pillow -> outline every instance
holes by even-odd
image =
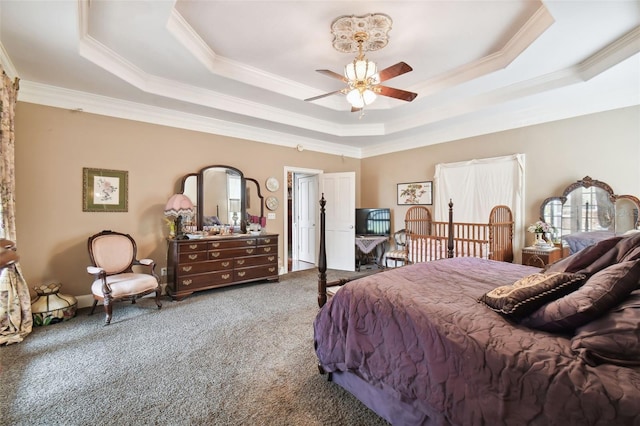
[[[586,283],[576,291],[542,306],[530,315],[522,320],[521,324],[529,327],[552,332],[570,332],[602,315],[625,299],[631,292],[637,288],[640,277],[640,260],[627,261],[612,265],[598,272],[587,279]]]
[[[584,249],[570,256],[560,260],[546,267],[544,272],[562,272],[575,273],[584,269],[597,262],[605,267],[617,262],[616,261],[616,252],[611,251],[622,238],[618,236],[599,241],[599,242]]]
[[[581,274],[555,273],[546,274],[542,273],[535,273],[516,281],[513,285],[500,286],[483,295],[477,300],[496,312],[517,318],[527,315],[546,303],[572,291],[581,285],[586,277]]]
[[[576,330],[576,334],[571,341],[571,349],[586,363],[593,366],[604,363],[626,366],[640,366],[640,290],[636,290],[622,303],[597,320],[592,321]]]

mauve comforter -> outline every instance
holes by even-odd
[[[511,322],[477,302],[478,297],[492,288],[512,283],[524,276],[541,270],[526,266],[475,258],[456,258],[406,266],[366,277],[349,283],[339,290],[320,311],[314,323],[316,351],[321,365],[327,372],[350,371],[384,392],[411,404],[429,417],[429,424],[448,425],[640,425],[640,369],[607,365],[592,367],[583,363],[571,352],[569,337],[529,329]]]

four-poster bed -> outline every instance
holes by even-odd
[[[636,330],[640,317],[640,233],[601,242],[553,265],[546,271],[534,267],[474,257],[452,257],[453,234],[448,237],[448,258],[391,269],[350,281],[342,280],[329,284],[345,284],[327,302],[324,218],[322,213],[318,291],[318,303],[322,306],[314,322],[314,342],[320,372],[355,396],[367,406],[394,425],[545,424],[580,424],[589,425],[636,424],[640,416],[640,338]],[[320,209],[324,213],[325,202],[323,198]]]

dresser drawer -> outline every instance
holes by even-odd
[[[276,264],[277,262],[277,255],[264,255],[262,256],[252,256],[241,258],[236,258],[234,262],[234,268],[240,268],[259,265],[263,265]]]
[[[209,259],[207,251],[195,251],[191,252],[181,252],[178,257],[179,257],[179,262],[182,266],[182,264],[187,264],[206,261]]]
[[[225,260],[221,260],[202,262],[186,264],[181,264],[176,268],[176,272],[179,278],[184,276],[204,273],[208,272],[217,271],[228,270],[233,269],[233,259],[227,259]]]
[[[260,266],[245,268],[240,268],[234,270],[235,281],[242,281],[254,279],[259,278],[265,278],[275,276],[277,276],[277,265],[271,265],[269,266]]]
[[[277,254],[277,249],[278,249],[277,245],[269,245],[267,246],[258,246],[256,249],[256,253],[259,254]]]
[[[225,259],[239,257],[252,256],[258,254],[258,249],[254,246],[255,247],[239,248],[221,250],[209,251],[209,260],[221,259]]]
[[[190,243],[186,243],[180,244],[178,246],[178,252],[181,254],[189,252],[205,251],[209,248],[207,242],[188,242]]]
[[[243,247],[252,247],[256,245],[256,238],[251,238],[249,239],[238,239],[222,241],[211,241],[207,244],[209,244],[208,249],[211,250],[223,249]]]
[[[193,275],[181,277],[177,279],[177,287],[176,291],[193,290],[203,287],[218,285],[226,285],[232,283],[234,276],[233,271],[228,271],[212,272],[210,273]]]
[[[257,245],[277,245],[278,241],[277,237],[271,236],[267,236],[269,237],[259,237],[257,240]]]

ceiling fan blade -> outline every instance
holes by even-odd
[[[412,67],[404,62],[400,62],[387,68],[386,68],[378,73],[379,77],[379,81],[382,82],[405,73],[412,71]]]
[[[381,95],[398,99],[410,102],[417,97],[417,93],[407,91],[399,89],[389,87],[385,86],[375,86],[375,92]]]
[[[357,112],[362,110],[364,108],[360,108],[354,107],[352,105],[351,110],[351,112]]]
[[[338,79],[346,83],[348,80],[342,75],[330,70],[322,69],[320,70],[315,70],[318,72],[327,76]]]
[[[332,92],[328,93],[327,93],[310,98],[303,100],[306,101],[312,101],[326,97],[332,95],[340,93],[343,93],[343,89]]]

